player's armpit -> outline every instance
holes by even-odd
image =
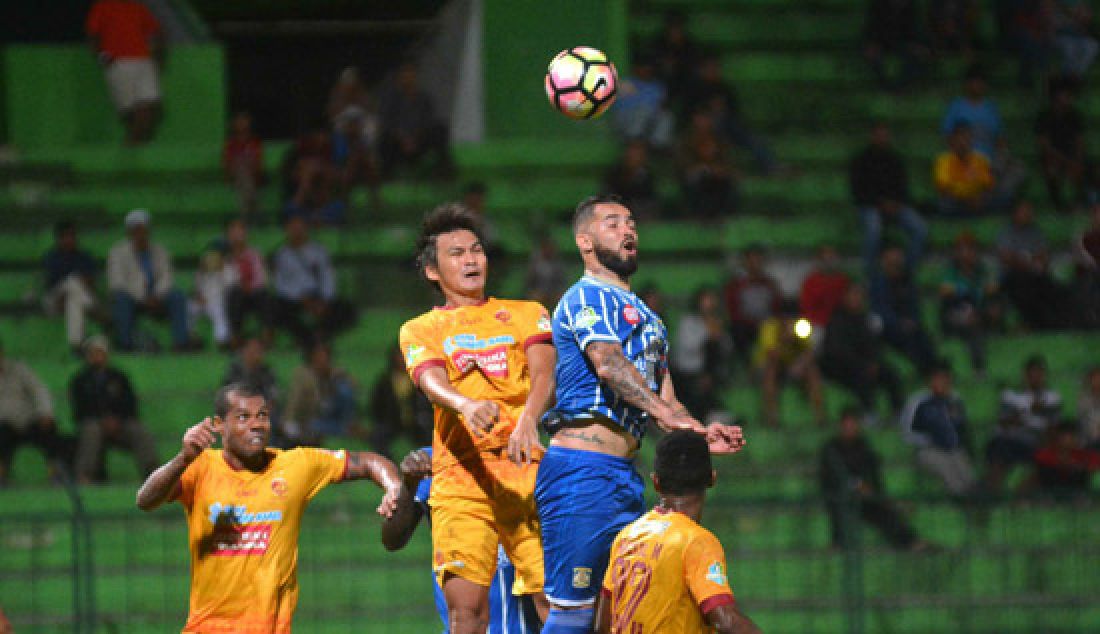
[[[745,615],[739,610],[730,595],[730,600],[710,609],[704,613],[707,622],[715,629],[718,634],[760,634],[761,630]]]

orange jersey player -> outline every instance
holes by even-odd
[[[537,465],[544,450],[539,441],[537,423],[553,393],[554,354],[547,311],[537,303],[485,297],[487,262],[477,217],[460,205],[446,204],[435,209],[426,217],[417,246],[421,272],[443,292],[445,304],[405,323],[400,332],[400,343],[411,378],[435,405],[431,503],[434,568],[450,610],[451,631],[457,634],[484,634],[489,618],[488,590],[496,567],[498,546],[503,546],[516,570],[515,595],[530,594],[544,619],[547,607],[543,595],[543,563],[539,524],[533,494]]]
[[[737,609],[727,576],[728,570],[723,548],[712,533],[700,525],[706,489],[713,485],[715,478],[706,438],[691,431],[677,430],[665,436],[657,446],[653,482],[661,498],[657,506],[621,531],[614,542],[597,609],[597,631],[601,634],[656,634],[666,632],[681,634],[759,634],[756,625]]]
[[[270,433],[269,410],[262,387],[245,383],[232,383],[219,390],[215,404],[216,417],[205,419],[185,432],[180,453],[149,476],[137,494],[137,506],[146,512],[174,499],[182,503],[187,517],[191,563],[191,589],[189,614],[184,633],[289,634],[298,595],[296,569],[301,516],[310,500],[329,483],[369,478],[386,490],[378,512],[386,518],[395,512],[403,485],[396,466],[384,457],[372,453],[300,448],[284,451],[266,446]],[[211,449],[217,434],[222,434],[223,450]]]

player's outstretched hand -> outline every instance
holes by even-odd
[[[183,435],[181,453],[187,462],[189,463],[196,459],[205,449],[210,447],[215,443],[217,435],[214,422],[210,417],[206,417],[199,423],[189,428]]]
[[[706,428],[706,437],[711,454],[731,454],[736,453],[744,447],[745,441],[742,428],[736,425],[726,425],[718,423],[711,423]]]
[[[516,465],[528,465],[545,450],[540,440],[536,425],[532,423],[525,423],[521,420],[516,426],[509,439],[507,451],[509,457]]]
[[[497,403],[487,400],[475,400],[471,399],[460,409],[460,413],[475,436],[480,437],[494,426],[499,419],[500,413]]]
[[[428,452],[423,449],[416,449],[407,454],[400,464],[400,471],[403,477],[409,480],[418,480],[431,476],[432,472],[432,464],[431,457]]]
[[[381,502],[377,508],[377,513],[383,518],[388,519],[393,516],[397,509],[398,505],[398,501],[402,488],[399,484],[399,486],[387,488],[384,494]]]

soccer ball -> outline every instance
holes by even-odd
[[[617,92],[617,71],[605,53],[592,47],[578,46],[559,52],[550,62],[545,78],[545,91],[552,106],[565,115],[574,119],[591,119],[602,115],[614,102]]]

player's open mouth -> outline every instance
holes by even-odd
[[[629,254],[637,254],[637,243],[633,241],[625,241],[622,245],[622,249]]]
[[[467,279],[473,279],[480,278],[482,275],[480,271],[467,271],[462,275]]]

